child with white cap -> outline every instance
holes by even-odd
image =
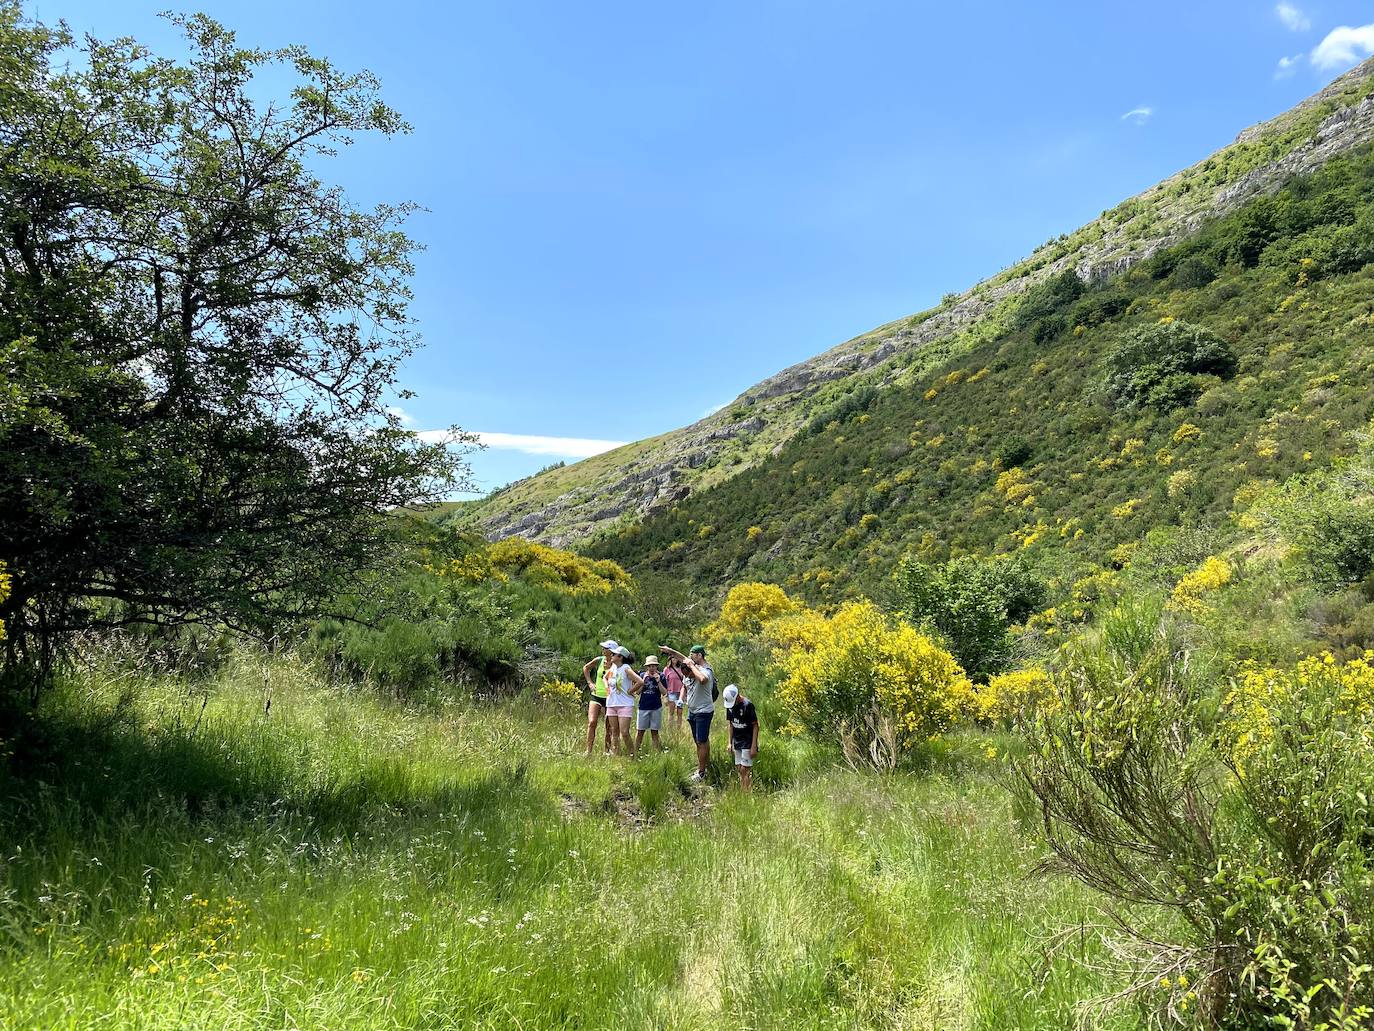
[[[731,746],[734,764],[738,773],[742,790],[748,793],[751,789],[752,767],[758,753],[759,733],[759,722],[754,704],[745,697],[737,685],[731,684],[726,687],[721,698],[730,727]]]

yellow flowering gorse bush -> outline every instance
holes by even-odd
[[[632,578],[622,567],[610,560],[595,560],[516,537],[508,537],[490,546],[490,560],[494,569],[509,573],[518,572],[527,579],[563,590],[572,595],[593,594],[606,594],[615,589],[632,586]]]
[[[558,704],[570,705],[581,702],[582,696],[581,689],[573,682],[560,680],[548,679],[541,684],[538,692],[541,699]]]
[[[0,560],[0,602],[5,601],[10,595],[12,588],[12,577],[7,568],[6,563]],[[4,620],[0,620],[0,640],[5,639],[6,635]]]
[[[1374,672],[1374,651],[1366,651],[1362,657],[1339,664],[1329,652],[1303,659],[1292,670],[1253,666],[1242,669],[1224,703],[1225,746],[1238,769],[1242,770],[1260,753],[1268,748],[1282,728],[1288,709],[1304,695],[1316,691],[1330,692],[1334,697],[1334,713],[1343,723],[1350,747],[1374,748]]]
[[[768,623],[767,632],[776,644],[774,662],[782,677],[778,697],[790,721],[822,737],[840,738],[872,732],[877,724],[890,726],[897,751],[902,752],[950,727],[975,709],[973,685],[953,657],[907,623],[890,621],[872,602],[849,602],[828,618],[805,610]]]
[[[797,610],[798,606],[778,585],[758,582],[744,582],[734,586],[728,593],[718,618],[706,628],[705,635],[713,644],[735,636],[760,634],[765,623]]]
[[[1216,556],[1210,556],[1196,569],[1184,576],[1175,587],[1171,595],[1171,605],[1194,615],[1202,615],[1206,610],[1204,597],[1231,583],[1232,569],[1227,561]]]
[[[426,564],[427,569],[436,574],[475,583],[506,583],[512,575],[574,595],[607,594],[613,590],[632,586],[634,580],[621,566],[610,560],[595,560],[518,537],[508,537],[494,544],[475,547],[463,556],[439,565]]]
[[[1016,719],[1036,711],[1054,711],[1058,706],[1058,697],[1052,676],[1043,669],[1033,667],[992,676],[986,685],[977,689],[977,715],[983,721]]]

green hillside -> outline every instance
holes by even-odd
[[[1085,226],[1046,242],[1026,258],[962,293],[948,295],[937,308],[881,325],[756,384],[718,412],[696,423],[587,460],[532,476],[454,512],[450,521],[497,538],[513,534],[564,546],[619,532],[747,472],[774,464],[778,453],[825,410],[845,406],[857,391],[901,386],[973,349],[985,354],[993,343],[1004,344],[1027,294],[1070,269],[1098,288],[1254,200],[1268,197],[1298,176],[1313,173],[1334,157],[1354,152],[1374,138],[1374,64],[1372,60],[1348,73],[1300,105],[1244,132],[1229,146],[1109,210]],[[1223,254],[1219,261],[1248,268],[1247,260]],[[1197,287],[1197,276],[1169,283],[1184,289]],[[1285,224],[1274,228],[1278,236],[1301,230]],[[1079,342],[1085,350],[1101,340],[1095,335]],[[1001,359],[1012,365],[1023,356],[1007,353]],[[1134,296],[1141,294],[1139,283],[1125,287]],[[829,545],[820,537],[811,546]]]
[[[1344,433],[1369,419],[1374,405],[1374,156],[1367,147],[1244,207],[1112,280],[1086,285],[1070,272],[1036,287],[1021,300],[1004,331],[929,370],[916,365],[885,391],[854,385],[775,456],[727,482],[598,542],[592,550],[634,568],[653,568],[707,580],[772,579],[821,598],[876,588],[908,549],[936,559],[969,552],[1056,551],[1093,564],[1110,561],[1113,549],[1155,525],[1219,521],[1258,487],[1325,463],[1342,451]],[[1193,337],[1209,342],[1221,358],[1188,365]]]

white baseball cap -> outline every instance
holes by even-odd
[[[600,642],[600,647],[607,650],[614,651],[620,647],[614,639],[608,639]]]
[[[722,697],[724,705],[727,707],[733,706],[739,694],[739,689],[737,685],[731,684],[724,689]]]

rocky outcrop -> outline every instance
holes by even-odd
[[[1374,95],[1374,64],[1373,59],[1336,80],[1330,86],[1279,117],[1241,132],[1232,147],[1244,148],[1268,140],[1283,140],[1288,148],[1278,157],[1214,186],[1206,173],[1230,157],[1225,150],[1137,195],[1069,237],[1046,245],[1015,267],[976,286],[921,317],[887,325],[788,368],[750,388],[723,411],[667,436],[652,452],[626,461],[609,482],[578,486],[530,511],[504,497],[494,499],[479,519],[482,530],[493,539],[517,534],[567,545],[682,499],[702,482],[712,461],[730,452],[741,457],[736,472],[750,467],[744,451],[756,437],[764,443],[751,454],[776,454],[803,423],[796,407],[831,382],[871,374],[877,384],[891,379],[905,356],[975,325],[1034,284],[1071,267],[1089,282],[1113,277],[1256,196],[1276,191],[1293,177],[1314,170],[1334,156],[1374,140]],[[1293,130],[1320,112],[1326,112],[1307,137],[1289,145]],[[748,419],[732,418],[741,406],[751,410]]]

